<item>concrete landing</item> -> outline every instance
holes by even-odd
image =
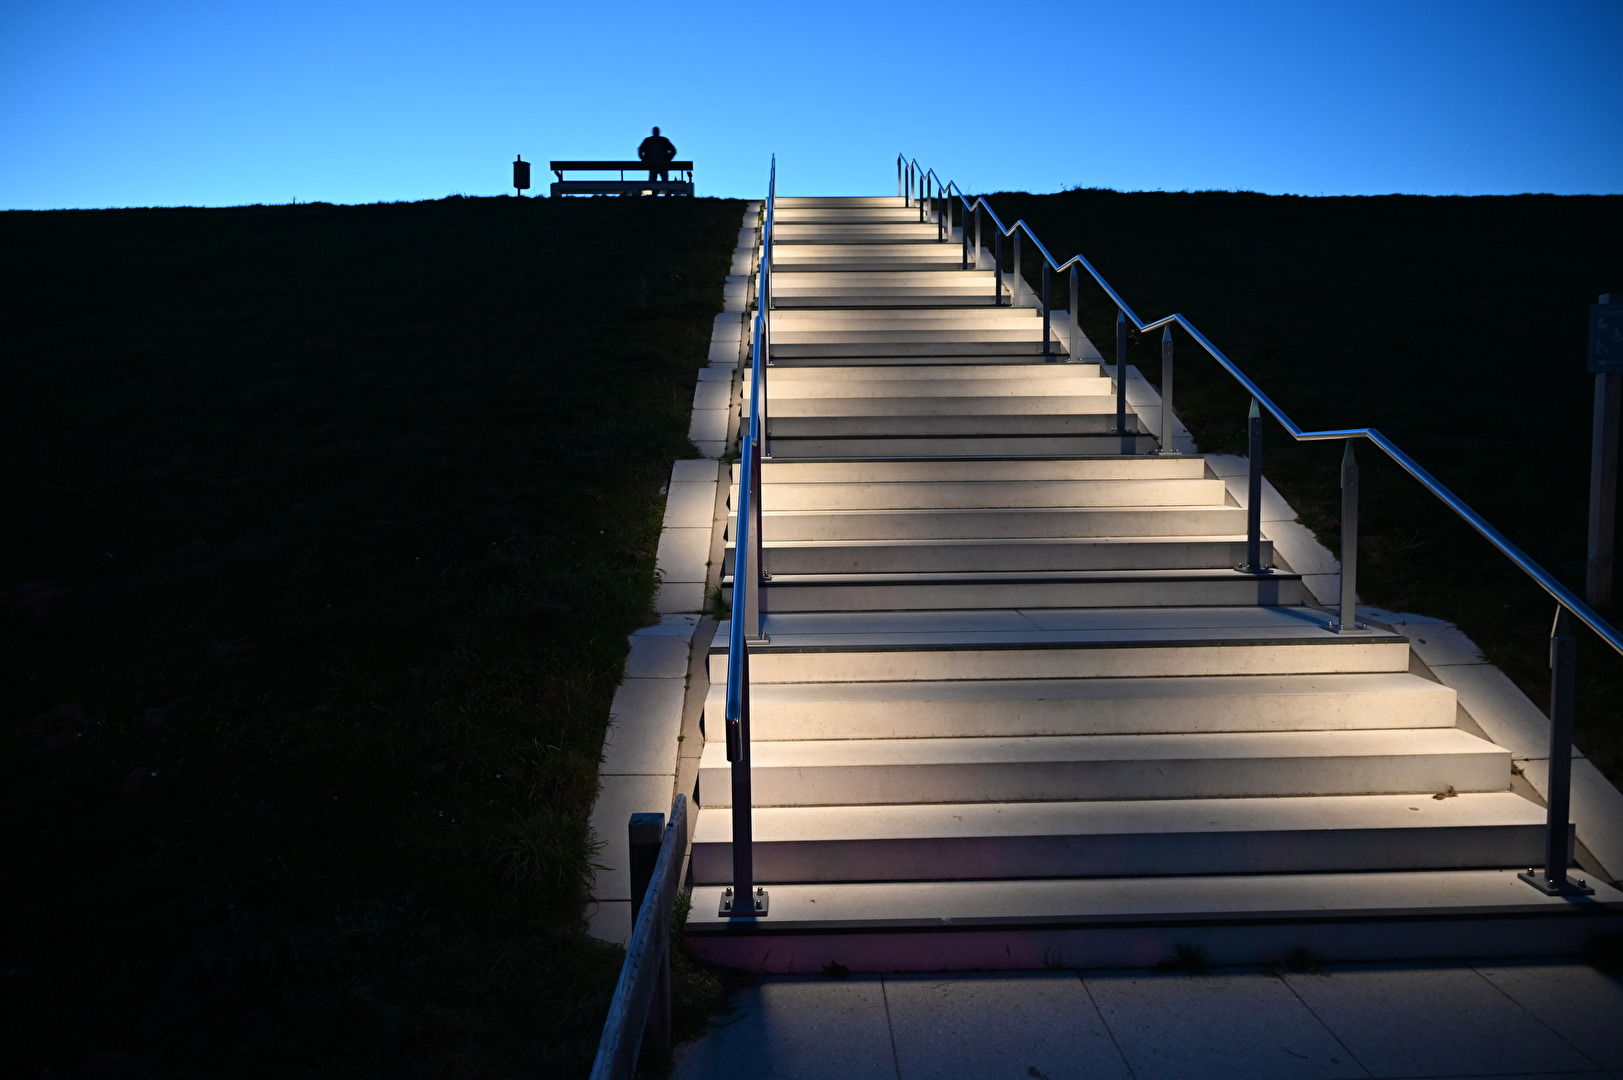
[[[1014,1080],[1289,1080],[1313,1078],[1469,1078],[1501,1077],[1623,1080],[1623,1043],[1615,1034],[1623,1012],[1623,982],[1582,963],[1481,961],[1463,964],[1331,966],[1319,974],[1217,968],[1211,975],[1078,971],[1023,973],[768,978],[735,994],[733,1011],[700,1040],[678,1049],[674,1076],[679,1080],[731,1076],[895,1080],[1008,1078]]]

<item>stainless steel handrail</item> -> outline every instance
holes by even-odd
[[[755,917],[767,914],[767,893],[754,884],[749,720],[750,716],[749,644],[766,642],[761,604],[761,459],[769,456],[767,369],[770,354],[772,239],[775,205],[775,155],[763,210],[760,259],[757,270],[756,313],[752,321],[748,420],[740,445],[740,479],[735,511],[733,586],[729,628],[728,663],[724,718],[727,757],[731,767],[733,884],[723,895],[720,913],[732,917]]]
[[[962,206],[963,238],[968,244],[967,215],[985,211],[1001,236],[1027,235],[1045,259],[1045,287],[1049,273],[1072,269],[1073,359],[1080,336],[1074,282],[1075,267],[1082,267],[1117,307],[1117,364],[1118,418],[1125,411],[1126,323],[1144,332],[1177,324],[1252,396],[1253,408],[1267,411],[1296,441],[1369,440],[1545,591],[1558,604],[1556,624],[1552,632],[1552,657],[1570,649],[1571,639],[1563,612],[1570,612],[1622,656],[1623,635],[1377,429],[1369,427],[1310,431],[1297,424],[1249,377],[1185,317],[1176,313],[1145,323],[1091,263],[1079,254],[1059,264],[1023,218],[1006,227],[982,196],[973,199],[917,162],[898,154],[898,176],[905,198],[919,197],[921,212],[929,179],[949,206],[954,195]],[[1571,662],[1552,663],[1552,736],[1549,804],[1550,820],[1544,873],[1536,879],[1532,870],[1523,877],[1547,892],[1583,891],[1566,881],[1565,860],[1557,858],[1557,850],[1565,851],[1569,793],[1566,772],[1570,772]],[[1260,442],[1254,422],[1251,459],[1252,503],[1260,490]],[[1354,630],[1353,590],[1344,582],[1339,630]],[[1354,493],[1357,473],[1349,452],[1345,459],[1342,485],[1347,486],[1350,466]],[[1257,523],[1253,504],[1250,546],[1255,551]],[[1046,321],[1052,301],[1046,287],[1042,302]],[[1343,558],[1343,575],[1356,572],[1351,559]],[[1170,369],[1170,339],[1163,343],[1166,369]],[[1014,273],[1016,291],[1020,280],[1017,243]],[[1163,444],[1170,442],[1170,428],[1162,429]],[[996,267],[1001,282],[1001,251]],[[977,236],[976,262],[981,251]]]

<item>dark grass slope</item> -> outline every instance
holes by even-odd
[[[1378,427],[1538,561],[1579,592],[1583,590],[1593,376],[1583,368],[1588,307],[1600,292],[1623,291],[1623,196],[1275,198],[1247,193],[1126,193],[1082,189],[1054,195],[999,194],[989,200],[1006,222],[1024,217],[1059,259],[1082,251],[1146,321],[1176,311],[1188,317],[1297,421],[1308,428]],[[1363,444],[1360,592],[1369,603],[1454,620],[1542,706],[1548,701],[1547,641],[1554,603],[1458,519],[1369,445]],[[1247,399],[1197,344],[1178,334],[1175,404],[1205,450],[1243,452]],[[1297,444],[1270,422],[1266,470],[1311,528],[1339,551],[1339,444]],[[1615,780],[1623,780],[1623,661],[1582,630],[1579,744]],[[1083,327],[1108,357],[1114,351],[1113,305],[1083,279]],[[1159,330],[1130,344],[1130,360],[1159,382]],[[1063,278],[1054,284],[1060,306],[1068,293]],[[1038,283],[1035,256],[1023,268]]]
[[[632,630],[649,612],[663,483],[673,459],[693,454],[685,435],[695,369],[702,364],[742,204],[716,200],[449,200],[436,203],[0,214],[1,440],[6,523],[0,578],[3,902],[0,911],[4,1075],[345,1076],[580,1075],[588,1065],[619,963],[618,952],[588,942],[580,923],[590,852],[586,824],[609,703]]]

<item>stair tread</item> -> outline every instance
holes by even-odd
[[[1456,727],[1335,731],[1207,732],[1001,737],[934,737],[895,739],[752,741],[752,769],[790,769],[1091,762],[1252,760],[1266,758],[1341,758],[1387,756],[1503,755],[1508,763],[1510,751]],[[724,743],[712,740],[701,753],[701,770],[728,768]]]
[[[1183,924],[1211,921],[1392,917],[1404,914],[1436,918],[1480,916],[1489,912],[1510,914],[1575,913],[1570,898],[1547,896],[1528,886],[1510,870],[1444,870],[1126,878],[773,885],[770,889],[771,907],[767,919],[730,921],[717,915],[722,886],[695,886],[686,931],[688,935],[894,928],[945,929],[981,926],[1103,925],[1163,920]],[[1623,909],[1623,892],[1592,880],[1597,893],[1585,907],[1592,912]]]
[[[752,687],[752,706],[764,710],[779,702],[842,703],[885,701],[1001,701],[1072,700],[1229,697],[1286,694],[1343,695],[1355,692],[1435,691],[1448,689],[1420,676],[1404,672],[1287,675],[1183,676],[1152,676],[1133,678],[926,680],[886,682],[764,684]],[[710,686],[708,701],[719,705],[725,694],[725,685],[718,683]]]
[[[1260,574],[1229,568],[1139,569],[889,572],[774,573],[766,587],[812,585],[889,585],[954,583],[981,584],[1046,582],[1136,582],[1301,580],[1301,575],[1283,571]],[[722,577],[723,584],[730,584],[734,577],[729,573]]]
[[[1310,796],[1094,801],[862,805],[757,808],[752,815],[754,842],[769,843],[1180,833],[1211,834],[1233,832],[1543,826],[1546,810],[1514,792],[1468,792],[1439,800],[1427,794]],[[732,842],[732,817],[730,808],[700,808],[692,841],[696,845]]]
[[[821,639],[843,636],[855,638],[894,637],[899,641],[925,637],[948,647],[961,636],[1004,635],[1033,642],[1070,641],[1077,635],[1124,634],[1131,640],[1213,640],[1230,634],[1244,641],[1260,636],[1294,639],[1362,641],[1378,640],[1407,641],[1405,636],[1374,626],[1369,637],[1345,638],[1325,632],[1333,617],[1329,612],[1300,606],[1254,607],[1164,607],[1152,608],[1095,608],[993,611],[973,610],[894,613],[876,612],[767,614],[767,629],[774,642],[796,638]],[[727,641],[727,620],[718,625],[715,641],[725,653]]]

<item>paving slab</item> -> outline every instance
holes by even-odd
[[[1600,1068],[1623,1071],[1623,1037],[1618,1028],[1623,1022],[1623,978],[1608,976],[1585,962],[1552,960],[1521,962],[1509,961],[1479,962],[1473,966],[1486,980]]]
[[[625,665],[625,676],[647,678],[681,678],[686,674],[689,658],[689,642],[684,638],[662,635],[634,635],[630,640],[630,652]]]
[[[697,613],[703,609],[705,585],[702,580],[695,582],[662,582],[658,588],[655,598],[655,611],[662,613]]]
[[[729,382],[699,379],[696,383],[692,405],[695,410],[725,410],[731,406],[731,386]]]
[[[590,819],[592,835],[602,846],[593,861],[596,865],[591,893],[593,900],[630,900],[628,824],[631,814],[646,812],[669,813],[673,791],[673,776],[668,775],[618,775],[601,777],[599,794]]]
[[[1354,1057],[1285,983],[1268,975],[1226,974],[1209,976],[1089,974],[1084,978],[1092,999],[1137,1080],[1255,1080],[1368,1076]]]
[[[716,483],[708,481],[683,481],[670,483],[664,517],[664,528],[680,527],[701,528],[710,528],[714,520],[715,509]]]
[[[678,1049],[673,1076],[677,1080],[712,1080],[719,1077],[762,1077],[777,1080],[899,1080],[886,1014],[883,982],[879,977],[839,979],[810,977],[775,979],[734,994],[734,1013],[721,1019],[703,1039]]]
[[[663,583],[686,582],[702,582],[706,581],[713,528],[670,527],[662,531],[656,555],[656,567]]]
[[[690,421],[689,438],[699,444],[725,442],[727,435],[728,421],[730,413],[728,408],[697,408],[692,412]]]
[[[1132,1075],[1075,971],[1021,975],[887,976],[883,982],[900,1075],[908,1080],[984,1077],[1043,1077],[1047,1080],[1131,1080]]]
[[[1284,981],[1375,1078],[1437,1077],[1596,1070],[1596,1065],[1471,968],[1454,965],[1373,965],[1337,968],[1331,976],[1286,975]]]
[[[671,775],[675,772],[686,680],[671,678],[631,678],[624,681],[616,691],[610,710],[610,723],[606,737],[600,775],[649,774]]]

